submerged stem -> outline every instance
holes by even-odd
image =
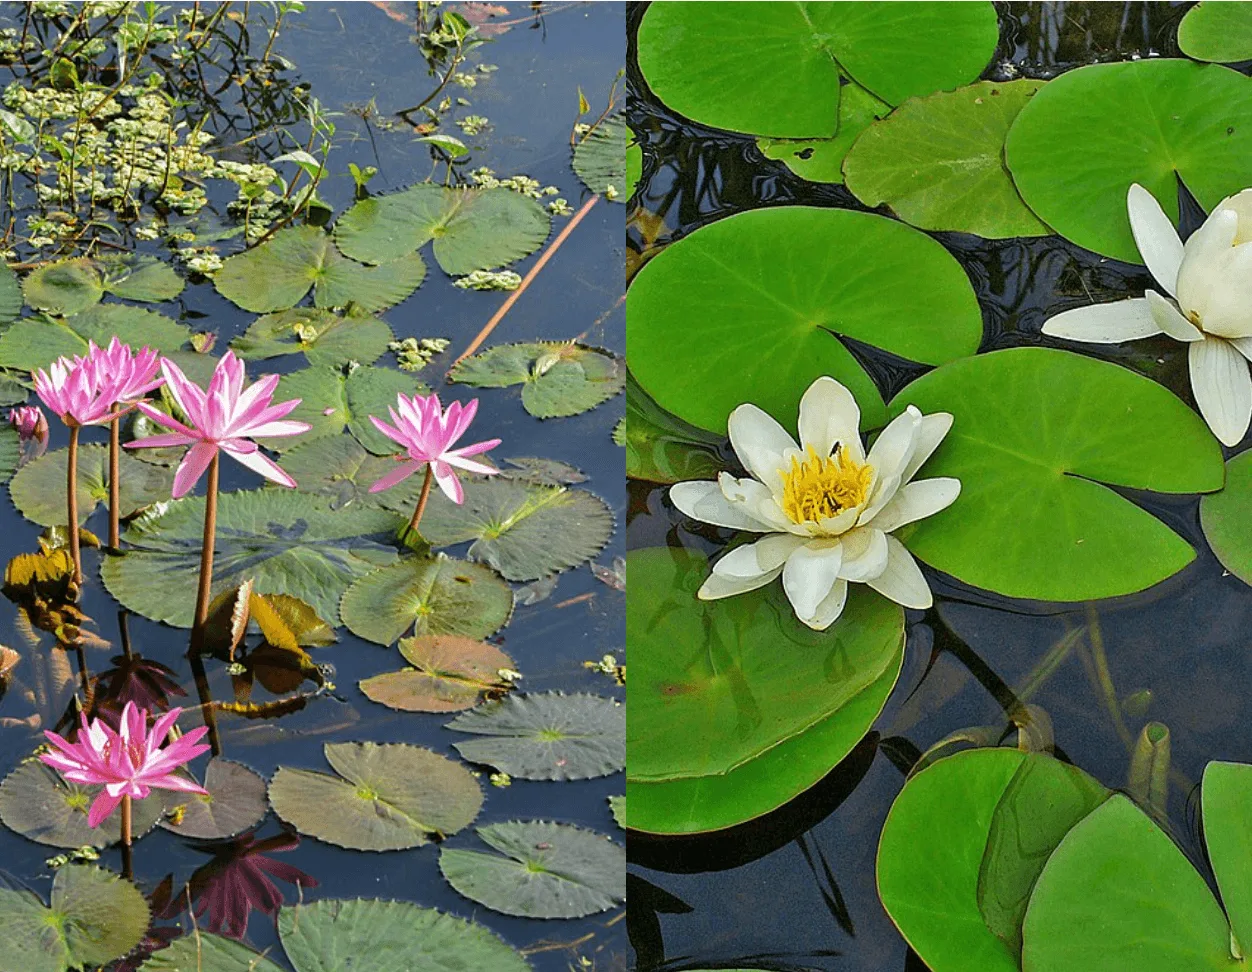
[[[69,441],[67,461],[67,524],[71,557],[74,565],[74,580],[76,585],[81,586],[83,578],[78,522],[77,473],[79,429],[78,425],[69,425]]]
[[[108,542],[110,550],[116,553],[120,550],[120,418],[114,418],[110,425],[109,460],[109,536]]]
[[[407,542],[410,534],[417,533],[419,525],[427,505],[433,481],[433,466],[427,463],[423,484],[415,510],[402,536],[402,542]]]
[[[132,852],[132,798],[128,795],[122,796],[121,809],[122,874],[127,880],[133,879]]]

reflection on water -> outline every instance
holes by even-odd
[[[725,833],[679,840],[631,836],[630,931],[640,970],[749,966],[783,970],[923,970],[883,911],[875,890],[874,857],[885,814],[910,770],[927,750],[1006,740],[1057,752],[1113,787],[1127,786],[1133,743],[1147,721],[1162,721],[1172,733],[1173,758],[1167,806],[1174,835],[1206,874],[1195,811],[1199,775],[1209,759],[1252,760],[1252,737],[1240,730],[1243,702],[1238,687],[1252,676],[1247,632],[1252,621],[1252,590],[1222,570],[1200,534],[1197,499],[1121,491],[1188,540],[1200,552],[1195,564],[1149,591],[1088,606],[1021,602],[982,592],[928,570],[937,607],[907,613],[908,646],[902,676],[873,732],[823,781],[787,807]],[[644,149],[644,179],[628,224],[632,272],[664,244],[716,219],[748,209],[791,204],[864,208],[841,187],[809,184],[760,154],[752,140],[680,122],[651,97],[634,66],[632,48],[630,118]],[[985,315],[982,350],[1028,345],[1067,347],[1139,370],[1191,402],[1185,355],[1175,342],[1161,337],[1120,347],[1070,346],[1039,334],[1045,318],[1079,304],[1140,294],[1150,284],[1146,270],[1096,256],[1058,238],[988,241],[961,234],[933,234],[963,264]],[[1160,3],[1001,3],[1002,43],[988,77],[1050,76],[1080,64],[1140,55],[1177,55],[1173,31],[1186,6]],[[629,486],[627,545],[632,548],[670,544],[716,553],[728,535],[681,518],[658,485],[633,481]],[[853,349],[888,398],[924,370],[859,346]],[[1198,217],[1191,200],[1184,198],[1184,232]],[[627,14],[633,29],[643,5],[633,4]],[[1031,496],[1005,496],[1005,502],[1031,503]]]

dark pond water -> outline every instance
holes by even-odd
[[[282,113],[283,89],[305,84],[338,125],[322,195],[339,212],[353,200],[348,162],[379,167],[370,191],[399,188],[432,174],[431,154],[406,125],[387,132],[378,124],[425,97],[434,84],[412,40],[414,4],[322,2],[288,17],[273,49],[295,65],[272,87],[225,85],[208,128],[230,144],[254,134],[242,105],[247,100],[262,123],[268,112],[302,138],[308,127]],[[570,168],[570,134],[581,88],[600,111],[625,57],[624,6],[616,3],[509,4],[495,18],[510,25],[470,59],[499,67],[467,95],[494,127],[475,139],[472,166],[488,165],[501,176],[525,173],[577,205],[589,195]],[[438,874],[436,847],[363,855],[306,838],[278,858],[317,879],[305,898],[401,898],[480,921],[526,952],[540,972],[625,969],[626,945],[620,909],[582,920],[545,922],[500,916],[460,897]],[[339,643],[316,656],[335,665],[336,698],[321,697],[296,714],[272,721],[219,716],[224,754],[269,778],[279,765],[324,770],[323,744],[332,740],[405,741],[457,758],[447,716],[396,713],[366,699],[356,685],[363,678],[400,667],[397,653],[341,631]],[[600,202],[498,328],[490,343],[581,337],[586,343],[624,351],[622,288],[624,206]],[[498,640],[523,672],[525,689],[622,695],[612,679],[584,668],[583,662],[624,647],[624,594],[601,582],[585,565],[562,575],[549,598],[521,607]],[[499,457],[542,456],[577,465],[622,520],[625,509],[621,450],[610,437],[624,410],[621,397],[576,417],[539,422],[523,410],[516,389],[483,390],[476,430],[503,439]],[[501,303],[504,295],[459,290],[433,265],[422,288],[384,316],[398,336],[450,338],[452,349],[422,376],[446,397],[469,399],[476,390],[442,385],[441,374]],[[482,773],[486,802],[477,823],[543,818],[575,823],[620,838],[605,800],[624,789],[621,776],[562,784],[516,780],[507,789],[490,786]],[[135,844],[135,878],[145,893],[171,873],[175,894],[207,858],[202,848],[158,829]],[[219,334],[218,351],[254,319],[219,296],[209,283],[198,283],[161,311]],[[187,633],[132,616],[128,626],[134,651],[172,667],[193,700],[195,693],[185,654]],[[43,863],[59,851],[0,829],[0,873],[47,896],[52,872]],[[118,607],[96,578],[97,553],[88,551],[83,609],[96,620],[101,637],[118,643]],[[0,509],[3,558],[37,548],[38,528],[17,514],[5,493]],[[42,737],[25,727],[0,728],[0,775],[8,773]],[[260,950],[277,943],[272,919],[255,911],[248,929],[248,942]],[[0,719],[24,720],[33,713],[22,692],[12,689],[0,699]],[[24,646],[11,604],[0,601],[0,642]],[[235,464],[224,463],[222,489],[257,488],[257,479]],[[273,152],[273,140],[263,137],[231,154],[246,162]],[[257,22],[254,47],[265,43],[270,8],[252,3],[248,15]],[[229,676],[216,664],[209,676],[214,696],[231,698]],[[23,25],[22,4],[0,4],[0,26]],[[68,700],[64,692],[40,713],[47,726],[59,719]],[[291,355],[248,370],[289,370],[304,364]],[[92,669],[104,668],[117,647],[87,652]],[[623,552],[619,533],[597,560],[606,565]],[[261,840],[282,832],[272,812],[256,832]],[[471,829],[449,840],[466,847],[477,843]],[[116,871],[119,855],[109,850],[101,862]],[[297,900],[295,887],[280,885],[289,903]],[[57,427],[51,448],[64,445],[64,432]],[[88,526],[103,534],[101,513]],[[361,111],[373,101],[376,115]]]
[[[886,814],[916,756],[961,728],[1005,724],[1005,712],[1016,697],[1038,706],[1051,718],[1057,752],[1113,787],[1125,786],[1134,738],[1148,719],[1166,723],[1173,736],[1173,767],[1168,807],[1174,834],[1211,882],[1198,834],[1196,786],[1209,759],[1252,759],[1242,687],[1252,671],[1249,653],[1252,590],[1223,571],[1201,535],[1196,498],[1132,497],[1188,539],[1200,554],[1185,571],[1146,592],[1086,607],[1011,600],[972,589],[928,569],[936,607],[907,613],[905,671],[870,736],[820,783],[785,808],[736,830],[703,838],[661,839],[630,834],[630,932],[639,970],[750,966],[782,970],[922,970],[876,898],[873,861]],[[701,128],[673,116],[651,96],[636,69],[632,42],[628,63],[630,121],[644,150],[644,175],[628,227],[633,267],[671,240],[738,211],[791,204],[862,208],[843,188],[807,183],[759,154],[752,139]],[[1044,319],[1073,305],[1139,294],[1151,281],[1144,270],[1100,258],[1057,238],[997,242],[944,233],[934,235],[960,261],[973,282],[985,318],[982,348],[1062,344],[1039,334]],[[999,3],[1002,45],[985,77],[1048,76],[1085,63],[1159,54],[1177,56],[1176,26],[1187,6],[1160,3]],[[630,482],[627,547],[681,544],[711,553],[718,548],[685,529],[661,486]],[[1182,347],[1166,338],[1121,348],[1063,345],[1148,374],[1192,402]],[[919,373],[870,349],[855,348],[888,399]],[[632,36],[644,6],[633,3],[627,13]],[[1031,496],[1005,496],[1005,502],[1030,504]]]

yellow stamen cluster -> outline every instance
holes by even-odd
[[[791,468],[783,472],[783,484],[782,509],[793,523],[802,523],[808,521],[819,522],[844,510],[864,503],[873,481],[873,467],[856,461],[837,446],[832,456],[822,457],[809,445],[807,457],[802,463],[798,457],[793,458]]]

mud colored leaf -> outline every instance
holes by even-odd
[[[466,709],[478,704],[486,693],[507,691],[511,686],[500,675],[501,670],[513,670],[514,661],[494,645],[472,639],[448,635],[428,635],[420,637],[402,639],[399,643],[400,652],[411,667],[361,680],[360,686],[365,695],[374,701],[403,711],[446,712]]]
[[[168,817],[160,823],[163,828],[188,838],[214,840],[236,836],[259,822],[267,812],[265,779],[244,765],[215,756],[207,764],[203,784],[209,795],[169,793],[166,801],[167,813],[181,807],[181,816]]]

